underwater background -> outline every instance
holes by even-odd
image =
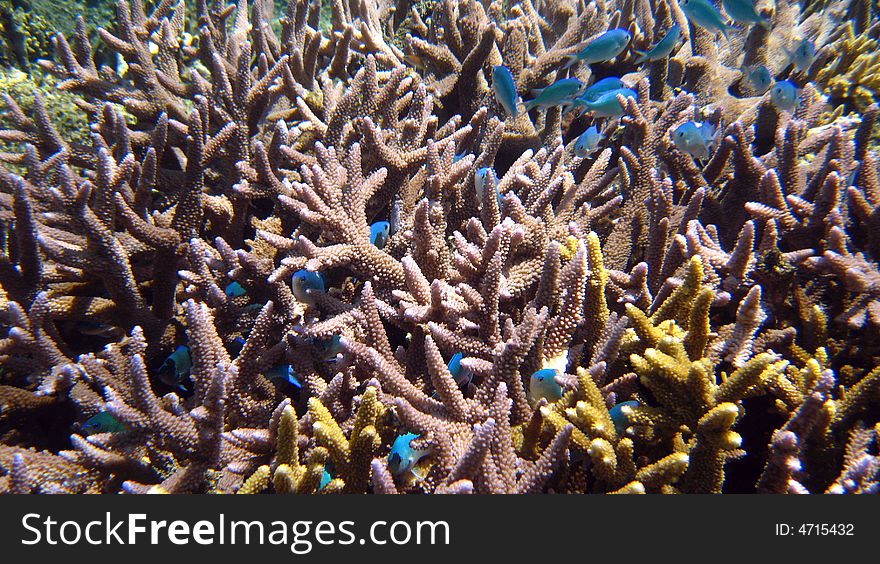
[[[0,0],[0,492],[29,493],[880,493],[880,130],[880,6],[872,0],[573,0],[273,1]]]

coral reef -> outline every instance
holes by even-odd
[[[875,150],[877,7],[858,0],[758,3],[773,26],[739,26],[717,35],[689,22],[677,0],[526,0],[518,2],[459,0],[413,3],[290,0],[279,18],[272,0],[195,2],[119,0],[114,24],[89,35],[86,19],[52,38],[56,58],[38,62],[85,116],[81,136],[61,125],[44,94],[5,93],[0,164],[0,490],[12,493],[878,493],[880,476],[880,158]],[[569,77],[590,84],[615,75],[634,92],[609,97],[610,117],[593,117],[555,105],[510,113],[493,91],[492,67],[506,65],[520,97]],[[603,62],[566,64],[589,40],[614,27],[628,31],[629,45]],[[760,94],[739,69],[763,64],[798,92],[789,112],[773,89]],[[694,119],[707,124],[706,159],[684,148],[671,134]],[[675,23],[685,39],[666,59],[636,62]],[[794,35],[814,42],[819,50],[803,69],[784,53]],[[576,154],[575,140],[593,124],[602,135],[594,154]],[[98,51],[114,53],[121,65],[96,63]]]
[[[42,0],[0,0],[0,64],[17,66],[22,70],[28,70],[37,59],[51,57],[53,51],[52,44],[52,36],[56,33],[72,34],[75,30],[75,23],[81,14],[90,32],[97,26],[105,25],[113,20],[116,4],[110,0],[65,0],[61,2]],[[98,58],[102,58],[110,52],[100,49],[93,55]]]
[[[78,99],[74,94],[56,89],[57,81],[54,77],[33,71],[30,75],[16,68],[0,69],[0,89],[16,101],[24,113],[32,113],[36,97],[38,93],[46,111],[61,134],[71,143],[89,144],[88,118],[79,108],[77,104]],[[0,150],[14,153],[18,148],[14,141],[0,143]],[[9,163],[9,169],[21,173],[25,170]]]

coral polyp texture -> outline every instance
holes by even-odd
[[[426,2],[290,0],[281,16],[272,0],[195,2],[119,0],[114,21],[92,32],[83,17],[51,39],[54,57],[31,66],[73,102],[61,117],[39,89],[6,91],[0,133],[0,492],[19,493],[870,493],[880,492],[880,157],[877,150],[880,24],[875,3],[859,0],[810,2],[729,0],[717,7],[708,0],[442,0]],[[14,46],[9,62],[29,57]]]

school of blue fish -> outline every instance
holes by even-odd
[[[561,77],[547,87],[530,90],[531,98],[523,101],[519,96],[514,76],[506,66],[495,65],[492,72],[492,88],[495,98],[508,119],[538,109],[562,108],[563,115],[587,116],[592,122],[572,143],[572,153],[585,159],[600,149],[600,144],[605,138],[600,120],[618,117],[624,114],[623,105],[628,98],[638,99],[638,93],[619,76],[597,77],[591,73],[592,83],[585,83],[575,76]],[[699,28],[711,33],[719,33],[728,41],[730,30],[742,27],[759,26],[769,31],[773,28],[771,18],[757,11],[754,0],[720,0],[724,12],[709,0],[682,0],[679,4],[693,31]],[[559,72],[569,72],[578,65],[595,65],[612,61],[625,56],[632,39],[631,32],[616,27],[590,39],[565,59]],[[741,68],[743,82],[749,84],[758,97],[769,91],[769,100],[778,111],[791,113],[797,109],[802,88],[788,78],[776,79],[765,64]],[[689,122],[670,132],[674,147],[698,160],[706,160],[718,143],[713,136],[724,127],[720,124]],[[656,42],[644,50],[632,49],[636,66],[666,61],[681,46],[685,38],[681,26],[674,22]],[[817,47],[810,38],[799,38],[781,47],[791,71],[806,74],[816,57]],[[478,194],[482,194],[485,171],[477,171]]]

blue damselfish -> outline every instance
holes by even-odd
[[[631,38],[631,34],[626,30],[621,28],[617,28],[605,32],[589,42],[578,52],[568,56],[568,60],[564,67],[567,68],[579,62],[587,64],[609,61],[621,53],[626,48]]]
[[[563,393],[561,386],[556,382],[555,378],[558,374],[557,370],[549,368],[545,368],[537,371],[532,374],[530,378],[529,395],[533,403],[543,398],[552,404],[562,398]]]
[[[301,302],[314,306],[316,302],[313,293],[322,293],[326,291],[325,283],[321,273],[305,270],[298,270],[293,276],[291,284],[293,293],[296,299]]]
[[[284,363],[270,368],[263,373],[264,376],[271,381],[274,380],[278,380],[286,382],[297,389],[301,389],[302,385],[292,367],[290,364]]]
[[[576,107],[584,109],[595,117],[613,117],[623,115],[623,108],[617,98],[618,94],[626,98],[637,98],[637,94],[634,90],[626,88],[606,92],[601,95],[594,101],[585,100],[581,98],[576,99],[574,103]]]
[[[737,22],[743,24],[757,24],[769,29],[771,28],[771,21],[757,13],[753,0],[722,0],[722,5],[728,16]]]
[[[799,100],[799,95],[798,88],[791,82],[787,80],[777,82],[771,87],[770,98],[775,107],[783,111],[791,112],[798,106]]]
[[[318,487],[318,491],[322,490],[331,482],[333,478],[331,473],[325,467],[322,472],[322,476]]]
[[[525,108],[527,112],[536,107],[548,108],[550,107],[570,104],[575,97],[583,91],[585,87],[578,79],[572,78],[568,78],[558,80],[544,89],[533,91],[535,98],[525,103]]]
[[[664,59],[670,55],[679,42],[681,37],[681,29],[678,24],[674,24],[660,41],[646,52],[634,51],[641,56],[636,60],[636,64]]]
[[[625,401],[615,405],[609,410],[609,414],[614,425],[617,434],[622,435],[628,426],[629,424],[624,408],[631,408],[640,406],[639,401],[631,400],[629,401]]]
[[[626,88],[626,85],[621,78],[615,76],[611,76],[599,80],[587,88],[579,98],[589,101],[594,101],[604,94],[610,91],[619,90]]]
[[[390,236],[390,223],[387,221],[378,221],[370,225],[370,243],[382,250],[387,243]]]
[[[513,76],[510,71],[505,65],[494,66],[492,75],[493,79],[493,83],[492,87],[496,99],[499,103],[511,117],[517,117],[518,113],[517,106],[517,92]]]
[[[335,361],[339,353],[343,352],[343,348],[341,344],[341,335],[335,335],[327,339],[321,339],[316,341],[317,346],[321,352],[322,359],[326,361]]]
[[[715,130],[710,124],[706,123],[698,124],[692,121],[689,121],[675,128],[672,133],[672,138],[673,142],[678,149],[689,154],[695,158],[700,159],[704,159],[708,158],[714,143]]]
[[[158,376],[161,381],[166,384],[184,390],[181,381],[189,375],[192,365],[189,347],[180,345],[168,356],[158,370]]]
[[[768,68],[762,65],[759,65],[751,67],[744,67],[743,71],[752,86],[757,93],[762,94],[766,92],[770,87],[773,81],[773,78]]]
[[[420,435],[412,433],[406,433],[397,436],[392,445],[388,460],[388,467],[391,472],[396,475],[400,475],[412,471],[420,459],[428,455],[430,451],[426,449],[420,450],[413,448],[411,444],[413,440],[417,439]]]
[[[240,353],[244,346],[246,342],[244,338],[240,336],[237,336],[229,343],[228,348],[229,352],[234,356],[236,356]]]
[[[809,69],[816,57],[816,50],[813,41],[806,39],[801,39],[792,50],[783,48],[789,59],[790,63],[794,64],[798,71],[804,71]]]
[[[225,296],[233,298],[238,297],[244,295],[246,291],[238,282],[234,281],[226,286],[224,290]]]
[[[497,176],[491,168],[484,167],[479,169],[475,173],[475,189],[479,202],[483,201],[487,179],[491,172],[491,174],[494,179],[494,188],[496,195],[496,199],[500,209],[502,197],[498,189],[499,181]]]
[[[120,422],[108,411],[102,411],[88,419],[81,425],[82,430],[88,435],[100,433],[111,433],[127,431],[126,425]]]
[[[579,136],[575,142],[573,150],[576,156],[581,157],[586,157],[595,152],[598,148],[600,142],[604,139],[604,135],[598,131],[597,126],[591,126]]]
[[[680,6],[687,17],[691,22],[709,31],[716,31],[721,32],[726,39],[729,39],[727,33],[730,28],[725,22],[724,18],[715,6],[707,0],[681,0]]]
[[[448,364],[447,368],[459,387],[461,387],[471,382],[474,374],[468,369],[461,366],[461,361],[464,353],[458,352],[453,355]]]

